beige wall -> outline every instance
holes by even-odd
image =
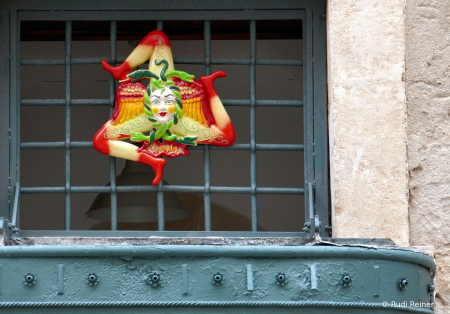
[[[450,59],[450,25],[449,20],[450,2],[441,0],[407,0],[406,35],[406,78],[408,113],[408,153],[410,173],[409,186],[410,190],[410,213],[411,245],[418,246],[433,246],[438,269],[436,291],[436,313],[448,313],[450,309],[450,151],[450,79],[449,75]],[[447,311],[443,310],[446,305]]]
[[[404,76],[405,68],[405,0],[329,0],[327,11],[329,111],[331,180],[333,215],[333,228],[335,237],[390,238],[397,244],[403,246],[409,245],[407,148],[406,141],[406,109]]]

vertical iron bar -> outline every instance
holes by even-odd
[[[251,160],[250,164],[251,184],[251,189],[252,231],[258,231],[258,208],[256,191],[257,179],[257,166],[256,143],[256,23],[254,19],[250,23],[250,96],[251,105],[250,106],[250,148]]]
[[[163,28],[163,21],[159,20],[158,22],[157,20],[157,30],[161,30],[162,32]]]
[[[313,88],[313,58],[312,53],[313,49],[312,36],[312,14],[311,10],[306,10],[306,13],[303,30],[303,56],[304,64],[303,62],[304,90],[303,97],[304,105],[303,109],[304,123],[304,165],[305,169],[304,173],[305,177],[305,188],[308,184],[308,182],[314,182],[314,111]],[[309,208],[309,198],[305,196],[305,211],[306,221],[308,221],[310,209]]]
[[[11,120],[10,131],[10,162],[9,187],[10,199],[11,201],[12,184],[16,183],[20,183],[20,163],[19,165],[20,157],[20,23],[18,20],[16,10],[11,10],[11,22],[10,26],[11,34],[11,90],[11,101],[10,105],[11,111],[10,122]],[[20,213],[17,213],[17,224],[20,224]],[[11,206],[9,207],[11,218]]]
[[[109,158],[110,174],[111,196],[111,230],[116,231],[118,226],[117,215],[117,201],[116,178],[116,158],[111,156]],[[116,58],[116,43],[117,25],[117,21],[112,21],[110,27],[110,55],[111,59],[110,61],[112,66],[115,66]],[[114,76],[110,73],[110,82],[109,86],[110,96],[110,115],[112,115],[114,111],[115,101],[115,80]]]
[[[163,231],[165,230],[165,226],[164,207],[164,195],[162,189],[162,179],[161,181],[158,185],[157,197],[158,217],[158,229],[159,231]]]
[[[66,121],[65,156],[65,230],[71,230],[71,190],[70,192],[71,184],[71,150],[70,146],[71,136],[71,111],[70,107],[71,93],[71,72],[72,36],[72,24],[71,20],[66,22],[65,39],[65,43],[66,47],[65,51],[66,55],[65,78],[65,85],[66,103],[65,107],[66,117]]]
[[[158,185],[157,197],[158,217],[158,230],[160,231],[164,231],[165,229],[164,200],[164,195],[162,189],[162,179],[161,181]],[[163,21],[157,21],[157,29],[159,30],[163,30]]]
[[[210,178],[210,149],[209,145],[204,145],[204,174],[205,182],[204,205],[205,227],[205,231],[211,231],[211,209],[210,186],[211,185]],[[204,21],[204,42],[205,64],[205,75],[211,75],[211,28],[210,21]]]

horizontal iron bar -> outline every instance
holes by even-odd
[[[295,100],[256,100],[256,106],[265,107],[303,107],[303,101]],[[21,106],[66,106],[66,99],[26,99],[21,101]],[[111,99],[71,99],[70,104],[74,106],[111,106]],[[240,99],[222,99],[222,104],[230,106],[250,106],[251,104],[250,100]]]
[[[256,151],[303,151],[305,145],[299,144],[256,144]],[[66,143],[64,142],[27,142],[19,144],[22,149],[43,149],[66,148]],[[250,144],[234,144],[228,147],[212,146],[211,145],[210,149],[215,150],[250,150]],[[93,148],[93,141],[73,141],[69,143],[69,147],[74,148]],[[195,150],[202,150],[205,149],[201,146],[193,146],[188,149]]]
[[[391,260],[422,265],[435,271],[436,267],[432,258],[425,254],[402,249],[386,249],[382,248],[372,249],[356,247],[322,246],[254,246],[250,245],[240,246],[229,246],[225,245],[218,247],[214,245],[148,245],[144,246],[134,245],[117,245],[113,246],[83,245],[76,246],[54,245],[32,245],[30,246],[4,246],[0,252],[0,257],[4,258],[17,257],[117,257],[127,256],[136,257],[150,257],[154,258],[171,257],[210,257],[215,256],[257,258],[265,257],[278,258],[345,258],[355,258],[367,260]]]
[[[256,59],[256,65],[292,66],[303,66],[303,59]],[[21,65],[36,66],[50,66],[65,65],[65,59],[21,59]],[[211,58],[211,65],[251,65],[251,59],[249,58]],[[111,62],[110,58],[104,58],[99,57],[95,58],[75,58],[71,59],[71,65],[94,64],[101,64],[105,59]],[[202,65],[206,62],[204,58],[174,58],[174,64],[198,64]],[[126,58],[117,58],[117,63],[122,63]]]
[[[303,195],[305,191],[303,188],[287,188],[265,187],[256,187],[256,194],[274,194],[297,195]],[[193,186],[171,185],[162,185],[162,192],[178,192],[201,193],[205,192],[205,186]],[[59,193],[65,193],[65,187],[21,187],[19,191],[23,194]],[[251,194],[251,187],[233,187],[211,186],[209,190],[213,193],[228,194]],[[71,193],[111,193],[111,186],[72,186],[70,189]],[[117,186],[117,192],[157,192],[157,186],[146,185],[141,185],[139,186]]]
[[[94,238],[94,242],[97,238],[112,237],[127,238],[136,245],[145,238],[146,245],[156,244],[160,245],[170,242],[169,238],[184,238],[195,239],[192,241],[199,245],[203,243],[208,244],[220,243],[222,245],[226,242],[238,245],[244,242],[253,240],[257,243],[262,241],[261,237],[270,238],[265,240],[265,245],[283,245],[283,242],[289,242],[296,237],[302,238],[310,235],[305,232],[275,232],[259,231],[256,233],[252,231],[144,231],[118,230],[120,231],[102,230],[72,230],[68,231],[64,230],[20,230],[19,237],[36,237],[34,238],[47,237],[65,239],[69,238],[83,237],[83,241],[90,241],[85,238]],[[45,243],[45,239],[29,239],[36,245]],[[57,239],[53,239],[53,244],[57,244]],[[82,245],[81,241],[76,241],[78,245]],[[301,245],[300,241],[294,244]],[[284,240],[278,238],[290,238]],[[176,241],[171,242],[176,244]]]
[[[26,99],[21,101],[21,105],[24,106],[66,106],[66,99]],[[70,99],[70,105],[81,106],[89,105],[96,106],[111,106],[111,99]]]
[[[66,148],[66,143],[64,142],[27,142],[25,143],[21,143],[20,146],[23,149],[47,149],[62,148]],[[69,147],[72,148],[93,148],[93,142],[91,141],[72,141],[70,142],[69,143]]]

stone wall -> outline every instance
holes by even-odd
[[[433,246],[438,270],[436,281],[436,313],[445,313],[445,306],[450,312],[450,122],[450,0],[407,0],[406,34],[406,62],[407,68],[406,75],[408,118],[408,153],[410,173],[410,180],[409,184],[410,192],[410,213],[411,245],[418,246]]]
[[[406,102],[404,77],[405,67],[405,0],[329,0],[327,12],[329,113],[331,182],[333,215],[333,237],[390,238],[398,245],[409,246],[408,186],[406,131]]]

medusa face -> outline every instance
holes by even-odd
[[[156,89],[155,91],[151,93],[150,100],[151,101],[150,106],[155,118],[159,123],[163,124],[169,122],[173,117],[176,111],[175,105],[176,103],[175,96],[170,88],[166,88],[164,92],[160,89]]]

